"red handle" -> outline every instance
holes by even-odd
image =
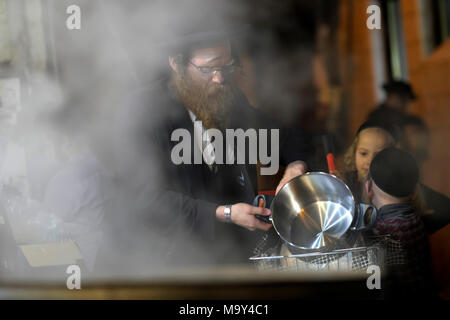
[[[260,197],[262,198],[259,198],[258,205],[258,207],[262,207],[263,209],[265,207],[265,203],[264,198]]]
[[[330,174],[334,174],[336,170],[334,158],[334,155],[332,153],[328,153],[326,157],[327,159],[328,169]]]
[[[258,195],[266,195],[270,196],[273,195],[274,197],[275,193],[275,190],[260,190],[262,191],[258,191]]]

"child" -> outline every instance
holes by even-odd
[[[366,122],[358,129],[355,139],[344,156],[342,170],[340,177],[349,186],[355,197],[355,201],[360,202],[365,202],[366,198],[363,191],[363,183],[368,173],[371,161],[377,153],[386,148],[395,144],[394,136],[389,128],[378,125],[376,123]]]
[[[413,157],[405,151],[391,147],[378,153],[371,162],[369,174],[365,185],[366,191],[372,204],[377,208],[377,219],[372,231],[376,235],[387,235],[400,244],[402,254],[395,257],[400,259],[394,262],[388,253],[387,259],[388,263],[388,276],[387,281],[389,289],[393,290],[392,293],[399,294],[403,299],[407,296],[422,296],[431,297],[434,287],[430,258],[430,250],[423,222],[414,208],[412,201],[417,191],[419,176],[419,169]]]

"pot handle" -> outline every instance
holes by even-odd
[[[370,229],[374,226],[376,219],[377,215],[377,211],[375,207],[372,205],[361,203],[358,204],[357,211],[358,215],[357,220],[355,224],[351,229],[353,230]]]
[[[264,195],[265,194],[260,194],[256,196],[253,202],[253,206],[264,207],[262,208],[266,207],[266,199]],[[256,214],[255,217],[259,220],[264,222],[268,224],[272,224],[272,216],[264,216]]]
[[[336,173],[336,168],[334,155],[332,151],[333,147],[333,143],[329,135],[323,135],[322,138],[324,149],[326,156],[327,164],[329,173],[333,175],[337,174]]]

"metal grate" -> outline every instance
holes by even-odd
[[[381,237],[372,237],[369,242],[369,246],[342,249],[329,252],[321,252],[298,254],[276,255],[273,248],[265,252],[250,258],[254,263],[255,267],[260,270],[272,270],[313,271],[359,271],[366,270],[369,265],[376,265],[382,268],[387,265],[406,263],[401,244],[397,241],[385,236]]]

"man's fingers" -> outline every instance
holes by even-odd
[[[282,179],[279,184],[276,190],[275,195],[279,194],[278,193],[287,182],[285,179]]]
[[[306,172],[306,164],[302,161],[296,161],[290,164],[289,164],[281,180],[276,189],[275,195],[279,194],[278,193],[286,183],[295,178],[302,175]]]
[[[256,228],[261,230],[268,231],[272,226],[271,222],[270,224],[262,222],[257,219],[256,218],[255,226]]]
[[[272,223],[266,223],[261,221],[253,215],[269,216],[271,213],[270,209],[266,208],[249,205],[250,204],[241,203],[236,205],[237,207],[242,209],[236,211],[235,214],[236,214],[234,222],[239,225],[251,231],[255,231],[257,229],[268,231],[272,227]]]
[[[279,185],[276,190],[275,194],[276,196],[281,188]]]
[[[251,214],[255,214],[267,216],[271,214],[270,209],[264,208],[262,207],[258,207],[252,206]]]

